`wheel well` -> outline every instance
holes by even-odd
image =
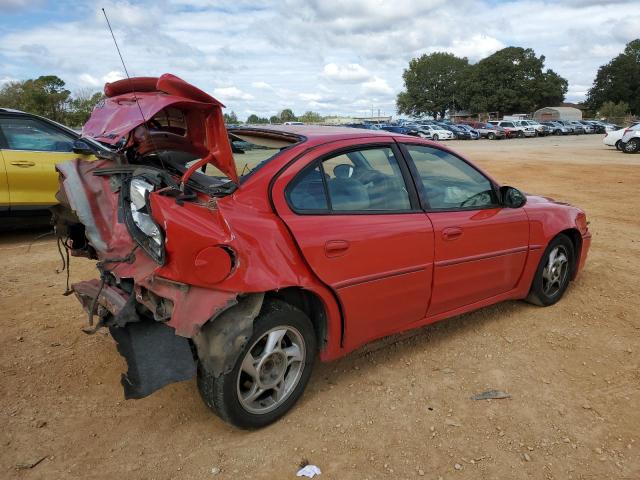
[[[579,231],[575,228],[567,229],[558,234],[563,234],[568,237],[571,241],[573,245],[574,249],[573,270],[571,274],[572,280],[575,276],[577,271],[578,263],[580,258],[582,245],[582,237]]]
[[[327,342],[327,317],[326,310],[322,301],[319,296],[312,292],[298,287],[289,287],[281,290],[265,292],[265,301],[270,298],[281,300],[294,306],[304,312],[312,322],[318,343],[319,350],[323,350]]]

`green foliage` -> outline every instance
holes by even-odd
[[[280,117],[274,115],[269,118],[269,123],[273,124],[277,124],[280,123]]]
[[[224,114],[223,113],[224,123],[228,125],[231,124],[238,124],[239,122],[237,116],[233,110],[229,114],[225,113]]]
[[[260,117],[254,114],[251,114],[247,119],[246,123],[251,124],[265,124],[269,123],[269,119],[262,117]]]
[[[630,106],[625,102],[618,102],[617,104],[611,101],[606,101],[608,102],[604,102],[597,112],[599,117],[603,117],[609,119],[618,119],[624,117],[629,111]]]
[[[515,47],[509,47],[499,51],[471,66],[465,58],[460,58],[448,53],[438,52],[411,60],[403,75],[405,90],[397,96],[397,105],[399,112],[415,116],[428,115],[435,117],[444,115],[447,110],[464,109],[476,112],[497,111],[503,113],[522,113],[530,112],[540,107],[560,104],[564,99],[568,85],[567,81],[552,70],[544,70],[544,56],[536,57],[534,50]]]
[[[85,90],[78,92],[73,96],[65,87],[65,82],[57,76],[49,75],[23,81],[9,82],[0,87],[0,106],[20,110],[42,116],[73,127],[81,127],[89,117],[94,105],[103,98],[102,93]]]
[[[562,103],[569,83],[552,70],[543,71],[545,56],[537,57],[533,50],[516,47],[507,47],[478,62],[473,66],[467,79],[463,86],[464,94],[467,104],[467,108],[473,111],[496,111],[502,113],[527,113],[542,107]]]
[[[93,92],[89,90],[81,90],[75,94],[73,98],[68,101],[67,106],[64,123],[70,126],[77,127],[81,127],[88,120],[95,105],[106,97],[100,92]]]
[[[306,111],[300,118],[299,116],[299,120],[305,123],[319,123],[323,121],[324,117],[319,114],[319,113],[311,111]]]
[[[640,115],[640,38],[627,43],[624,51],[609,62],[599,68],[593,84],[587,95],[587,106],[593,110],[601,110],[601,106],[608,102],[618,103],[623,102],[627,103],[632,114]]]
[[[448,109],[460,108],[462,104],[460,93],[460,85],[468,75],[469,64],[466,58],[459,58],[449,53],[438,52],[428,55],[424,55],[410,61],[409,67],[402,73],[406,89],[397,96],[397,106],[399,113],[415,116],[427,115],[443,117]]]
[[[278,114],[281,123],[292,121],[296,121],[297,119],[295,115],[292,110],[287,108],[283,110]]]

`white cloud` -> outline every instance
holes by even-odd
[[[251,85],[253,88],[266,90],[271,89],[272,89],[272,86],[269,84],[263,81],[254,81],[256,82],[252,82]]]
[[[342,65],[338,65],[335,63],[329,63],[324,66],[323,72],[323,76],[334,81],[348,83],[359,83],[368,79],[371,75],[367,69],[356,63]]]
[[[241,100],[252,100],[254,97],[250,94],[244,92],[238,88],[233,86],[228,87],[222,87],[214,89],[214,96],[218,97],[224,101]]]
[[[122,66],[99,8],[105,5],[131,76],[157,76],[170,71],[219,98],[243,119],[251,111],[267,117],[287,107],[299,113],[312,108],[324,114],[354,114],[373,109],[389,112],[395,111],[395,96],[402,88],[402,73],[411,58],[435,51],[446,51],[469,58],[473,62],[505,46],[531,47],[546,58],[546,66],[569,80],[568,101],[582,100],[599,67],[623,50],[625,43],[640,36],[640,10],[630,8],[630,3],[589,0],[554,1],[548,0],[475,1],[413,0],[296,0],[256,2],[252,0],[103,0],[62,0],[38,4],[21,0],[0,0],[0,80],[33,78],[39,75],[54,74],[64,79],[71,91],[88,87],[99,89],[103,83],[123,78]],[[20,16],[20,22],[12,22],[13,15]]]
[[[104,83],[111,83],[122,79],[126,77],[125,76],[121,71],[110,71],[103,76],[102,79]]]
[[[387,96],[393,94],[394,90],[390,87],[386,80],[379,77],[374,77],[373,79],[363,84],[363,90],[366,94],[377,95],[385,95]]]

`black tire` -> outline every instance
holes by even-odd
[[[632,138],[627,142],[622,144],[622,151],[625,153],[635,153],[639,151],[640,149],[640,139],[636,138]]]
[[[519,138],[524,138],[525,134],[524,136],[524,132],[520,131],[518,131],[517,136]]]
[[[618,151],[622,151],[621,142],[621,140],[619,140],[615,143],[615,147]]]
[[[490,132],[487,137],[490,141],[491,140],[495,139],[495,134],[491,132]]]
[[[554,134],[559,136],[563,134],[562,130],[560,129],[558,129],[554,131]]]
[[[534,277],[529,294],[526,300],[530,303],[540,306],[549,306],[554,304],[560,300],[564,294],[571,280],[575,267],[575,253],[572,241],[565,234],[560,234],[551,241],[545,250],[542,256]],[[556,249],[564,249],[567,259],[566,273],[562,276],[557,291],[546,293],[544,286],[544,271],[549,261],[550,253]]]
[[[200,394],[205,404],[223,420],[237,427],[244,429],[257,429],[271,424],[287,413],[295,404],[301,396],[309,380],[316,356],[317,344],[313,326],[309,318],[299,309],[287,303],[277,300],[266,300],[261,311],[254,321],[253,334],[239,355],[232,370],[228,373],[216,377],[205,370],[201,363],[198,367],[197,383]],[[294,388],[278,407],[266,413],[259,414],[251,413],[243,407],[238,397],[238,379],[243,361],[250,348],[267,332],[278,327],[293,327],[301,334],[305,344],[305,356],[301,374]]]
[[[438,141],[439,138],[437,134],[433,134],[432,139],[434,141]]]

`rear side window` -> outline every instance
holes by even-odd
[[[45,151],[52,152],[71,152],[73,147],[74,137],[59,130],[39,120],[30,118],[10,117],[0,118],[0,127],[7,143],[7,148],[13,150]]]
[[[352,151],[327,158],[320,163],[298,175],[287,189],[287,196],[290,204],[294,210],[302,212],[314,212],[355,213],[411,211],[411,203],[400,167],[392,149],[387,147],[382,147]]]

